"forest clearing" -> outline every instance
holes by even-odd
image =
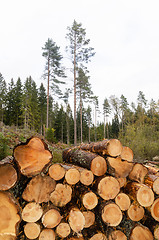
[[[54,161],[54,155],[50,149],[46,141],[36,135],[26,141],[15,145],[13,149],[13,156],[7,157],[0,161],[0,221],[1,225],[0,230],[0,239],[4,240],[25,239],[54,240],[58,239],[115,240],[148,240],[159,239],[159,229],[158,225],[159,219],[159,200],[158,196],[159,192],[159,169],[157,165],[153,165],[148,162],[139,163],[134,160],[133,152],[128,146],[123,146],[118,139],[112,139],[99,141],[88,144],[82,144],[61,149],[61,154],[62,162]]]

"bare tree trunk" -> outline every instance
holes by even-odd
[[[82,129],[83,131],[82,127],[83,129],[82,124],[82,104],[81,93],[81,89],[80,91],[80,118],[81,132],[81,144],[83,141],[83,136],[82,131],[83,133]]]
[[[76,127],[76,36],[75,34],[75,39],[74,43],[75,41],[74,48],[74,145],[78,144],[77,143],[77,134],[76,130],[77,132]]]
[[[46,128],[48,128],[49,118],[49,88],[50,74],[50,59],[48,55],[48,78],[47,91],[47,117]]]
[[[105,138],[105,112],[104,114],[104,140]]]
[[[89,121],[89,144],[90,142],[90,119]]]

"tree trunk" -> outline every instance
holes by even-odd
[[[26,204],[22,211],[22,217],[23,221],[28,222],[37,222],[41,217],[43,213],[43,209],[42,208],[39,204],[35,202],[30,202],[32,203],[28,203],[27,206]]]
[[[69,219],[68,217],[69,224],[72,230],[77,233],[81,231],[84,227],[85,223],[85,219],[81,211],[77,208],[72,208],[70,212],[69,213]]]
[[[145,213],[144,208],[137,203],[133,202],[135,203],[132,203],[127,212],[128,217],[131,219],[131,220],[136,222],[141,220],[142,219],[143,219]]]
[[[74,40],[74,144],[76,147],[77,143],[77,134],[76,119],[76,35],[75,33]]]
[[[62,217],[60,214],[60,213],[57,209],[49,207],[51,208],[45,212],[42,217],[42,223],[44,227],[49,228],[53,228],[57,226],[61,221]]]
[[[119,230],[116,230],[112,231],[109,235],[108,240],[127,240],[127,239],[126,235],[121,231]]]
[[[129,175],[129,179],[133,181],[136,181],[140,183],[144,183],[144,179],[146,175],[148,172],[147,168],[141,164],[139,163],[137,163],[133,166],[132,170]]]
[[[122,145],[120,141],[116,139],[109,139],[111,140],[106,139],[105,140],[96,142],[95,143],[87,144],[82,144],[81,147],[82,150],[85,150],[100,154],[104,155],[108,155],[114,157],[119,156],[121,154],[122,150]]]
[[[49,167],[49,176],[52,178],[57,181],[62,179],[63,178],[64,178],[66,171],[63,166],[59,163],[56,163],[54,164]]]
[[[88,228],[94,225],[95,221],[95,216],[94,212],[88,210],[83,212],[82,213],[85,218],[85,223],[84,228]]]
[[[121,192],[121,193],[118,194],[115,199],[115,203],[119,206],[122,211],[125,211],[129,209],[131,202],[129,196],[126,194]]]
[[[159,210],[158,212],[159,206],[159,198],[157,198],[154,202],[151,207],[151,215],[155,220],[159,222]]]
[[[47,114],[46,125],[47,130],[49,126],[49,90],[50,76],[50,56],[48,56],[48,74],[47,78],[48,76],[47,83]]]
[[[79,166],[89,169],[93,172],[93,174],[97,176],[101,176],[106,173],[107,167],[107,166],[106,162],[104,158],[96,154],[81,150],[77,149],[67,149],[63,151],[63,161],[78,165]]]

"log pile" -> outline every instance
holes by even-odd
[[[116,139],[106,140],[89,144],[83,144],[78,147],[69,148],[63,151],[63,163],[52,163],[53,156],[45,142],[41,138],[33,137],[25,143],[19,145],[14,148],[13,157],[7,158],[0,162],[0,240],[30,239],[49,240],[63,239],[68,240],[82,239],[97,240],[148,240],[159,239],[159,185],[158,168],[149,164],[145,165],[133,162],[133,153],[131,149],[122,145],[120,141]]]

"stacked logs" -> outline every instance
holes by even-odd
[[[25,143],[19,145],[14,148],[13,158],[6,158],[0,162],[0,240],[29,239],[49,240],[62,239],[69,239],[73,240],[77,239],[102,240],[148,240],[159,239],[159,184],[158,169],[150,164],[145,165],[133,162],[133,153],[131,149],[122,145],[120,141],[116,139],[106,140],[89,144],[83,144],[80,146],[63,150],[63,163],[52,163],[53,156],[45,142],[41,138],[33,137]]]

